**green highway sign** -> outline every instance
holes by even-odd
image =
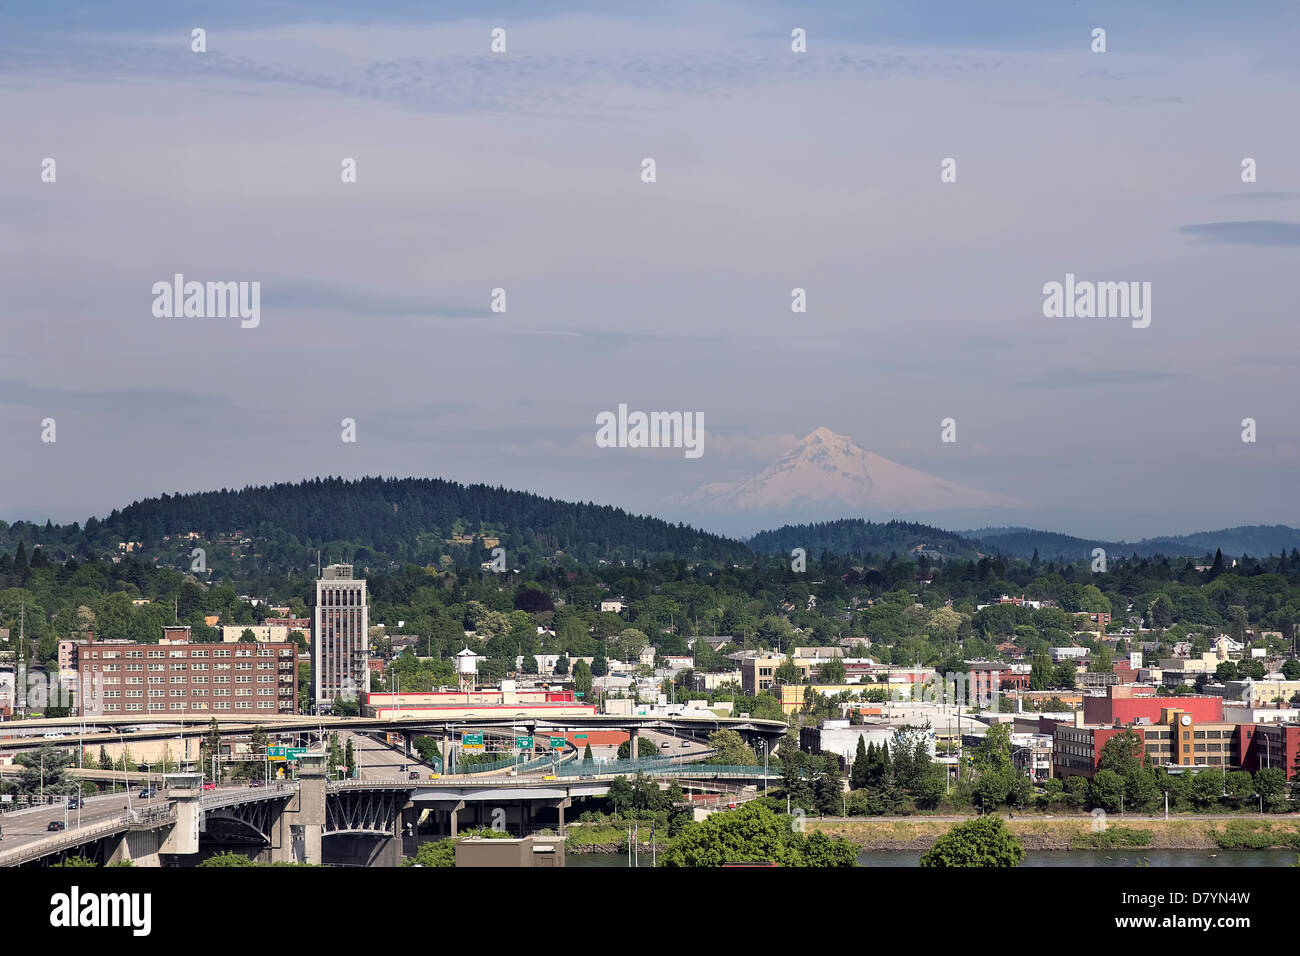
[[[555,749],[562,749],[565,745],[565,737],[555,737],[553,736],[549,738],[550,744],[550,748]]]
[[[283,760],[287,759],[287,748],[282,746],[273,746],[268,748],[267,753],[269,760]]]
[[[463,733],[461,743],[463,749],[484,749],[484,737],[482,733]]]
[[[291,747],[287,749],[287,758],[291,761],[295,761],[303,754],[307,752],[305,748],[295,748]]]
[[[534,736],[517,736],[515,739],[515,745],[517,749],[530,749],[534,747]]]
[[[588,735],[584,733],[574,734],[575,739],[587,739]]]

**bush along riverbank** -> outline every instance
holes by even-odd
[[[627,853],[629,843],[627,828],[607,825],[574,824],[566,827],[566,853]],[[665,850],[667,843],[667,834],[664,829],[656,827],[652,844],[650,825],[642,823],[638,832],[634,831],[637,838],[637,845],[642,852],[651,852],[652,847],[658,851]]]

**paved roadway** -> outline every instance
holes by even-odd
[[[403,749],[388,746],[384,741],[366,734],[349,732],[339,732],[339,745],[345,748],[347,740],[352,739],[355,759],[360,773],[360,779],[404,779],[411,771],[418,772],[424,779],[436,772],[434,767],[420,761],[413,748],[411,757],[406,757]],[[408,767],[406,772],[401,771],[402,764]]]
[[[121,792],[85,798],[80,810],[66,808],[66,802],[50,806],[43,806],[0,814],[0,852],[55,835],[47,829],[51,821],[66,822],[68,830],[105,822],[122,814],[128,807],[127,793]],[[138,799],[138,788],[130,792],[130,807],[134,809],[165,805],[167,801],[161,796],[148,800]]]

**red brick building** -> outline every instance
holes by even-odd
[[[1223,698],[1207,696],[1156,696],[1154,688],[1143,686],[1110,686],[1106,696],[1089,696],[1084,698],[1084,724],[1104,726],[1132,724],[1143,718],[1153,723],[1159,721],[1162,710],[1176,708],[1191,714],[1197,723],[1223,722]]]
[[[86,716],[174,715],[179,713],[280,715],[297,713],[297,646],[291,643],[225,644],[172,643],[166,645],[94,642],[79,647],[77,711]]]

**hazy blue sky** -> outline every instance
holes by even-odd
[[[1293,3],[992,3],[517,3],[24,3],[0,12],[0,275],[6,295],[0,366],[0,517],[81,520],[149,495],[336,474],[443,475],[679,517],[664,502],[705,482],[746,478],[820,425],[905,465],[1033,503],[1018,522],[1097,537],[1136,537],[1259,522],[1300,524],[1295,271],[1300,263],[1300,18]],[[155,319],[150,286],[180,271],[189,279],[261,281],[261,326],[243,330],[236,319]],[[1044,318],[1042,285],[1070,273],[1100,281],[1151,281],[1153,322]],[[705,453],[595,447],[595,415],[625,402],[633,409],[703,412]],[[507,29],[508,53],[488,53],[490,29]],[[809,313],[790,313],[790,289],[807,288]],[[958,182],[939,183],[940,159],[957,159]],[[958,443],[940,444],[940,421],[958,419]],[[190,28],[207,29],[207,53],[190,53]],[[488,311],[492,288],[507,289],[508,313]],[[655,157],[659,182],[640,182],[641,158]],[[358,183],[340,183],[342,158],[357,159]],[[790,52],[792,28],[808,30],[808,53]],[[1258,443],[1240,442],[1242,418],[1258,420]],[[358,443],[340,442],[341,418],[357,420]],[[1092,28],[1106,28],[1108,53],[1089,51]],[[40,182],[42,158],[57,159],[57,184]],[[1245,156],[1258,160],[1258,183],[1240,182]],[[44,417],[57,420],[57,443],[40,442]]]

